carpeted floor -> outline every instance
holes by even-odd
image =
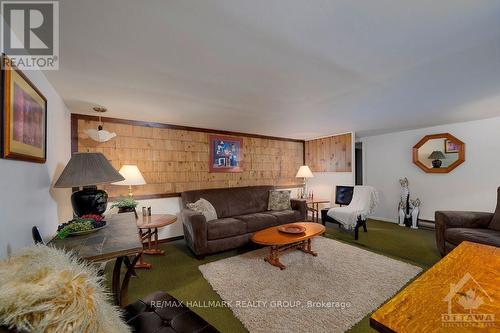
[[[223,301],[204,278],[199,270],[198,266],[249,251],[258,248],[253,246],[209,256],[202,260],[195,259],[183,240],[161,245],[166,252],[166,256],[146,256],[146,261],[154,265],[152,270],[139,270],[137,278],[131,280],[129,291],[129,299],[133,300],[157,290],[163,290],[173,295],[184,302]],[[326,237],[335,239],[355,245],[368,250],[419,266],[425,270],[438,261],[440,257],[436,248],[433,231],[406,229],[391,223],[368,220],[368,233],[361,232],[358,242],[354,240],[352,234],[340,232],[335,225],[328,225]],[[222,332],[247,332],[228,307],[196,307],[192,309],[208,321]],[[369,314],[348,331],[352,333],[365,332],[376,332],[369,327]],[[109,275],[111,266],[107,264]]]
[[[268,255],[268,250],[264,248],[203,265],[198,267],[212,287],[229,305],[235,315],[244,325],[251,332],[344,332],[381,305],[421,271],[419,267],[356,247],[342,242],[324,237],[317,237],[312,240],[312,247],[319,255],[315,257],[297,250],[282,254],[280,261],[288,267],[284,270],[273,267],[262,259]]]

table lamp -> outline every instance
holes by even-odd
[[[300,197],[304,198],[304,196],[307,196],[307,190],[306,179],[314,177],[314,176],[310,169],[307,165],[302,165],[299,169],[296,175],[296,178],[303,178],[304,194]]]
[[[440,151],[434,151],[429,155],[428,159],[432,159],[433,160],[432,163],[433,168],[440,168],[442,164],[442,163],[441,159],[445,159],[447,157]]]
[[[59,188],[82,188],[72,193],[71,200],[74,213],[78,216],[90,214],[102,215],[106,211],[108,195],[106,191],[97,189],[97,185],[113,183],[124,179],[113,167],[102,153],[85,153],[74,153],[55,184],[54,187]]]
[[[142,185],[146,184],[146,182],[137,166],[135,165],[124,165],[120,168],[119,172],[124,178],[125,180],[113,183],[113,185],[117,185],[128,186],[129,191],[128,196],[131,197],[133,196],[132,191],[132,186]]]

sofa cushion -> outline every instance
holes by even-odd
[[[245,234],[247,232],[247,228],[246,224],[242,221],[234,218],[221,218],[223,219],[218,219],[207,222],[207,239],[212,240],[229,237]]]
[[[254,232],[260,230],[277,225],[278,221],[277,217],[269,214],[263,213],[255,213],[251,214],[237,216],[233,217],[246,223],[246,228],[247,232]]]
[[[500,246],[500,231],[488,229],[461,228],[449,228],[445,230],[445,239],[446,241],[455,245],[459,245],[463,241],[469,241],[483,244],[496,246]]]
[[[287,190],[280,191],[276,190],[271,190],[270,192],[269,190],[269,195],[268,210],[275,210],[279,211],[284,210],[290,210],[291,208],[290,199],[291,191]]]
[[[275,216],[278,220],[279,225],[296,222],[301,220],[301,215],[300,211],[294,210],[285,210],[281,211],[269,211],[265,213],[268,214]]]

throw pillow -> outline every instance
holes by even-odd
[[[291,209],[290,199],[291,191],[287,190],[280,191],[274,190],[270,190],[269,193],[268,210],[287,210]]]
[[[38,245],[22,250],[15,255],[0,262],[0,326],[4,326],[21,331],[36,332],[94,332],[109,333],[130,332],[131,330],[121,319],[121,311],[110,303],[109,296],[103,285],[102,279],[90,264],[85,264],[69,253],[43,245]]]
[[[189,203],[186,205],[188,208],[200,213],[204,215],[206,219],[206,221],[209,221],[214,220],[218,218],[217,215],[216,211],[214,207],[208,200],[201,198],[200,199],[193,203]]]

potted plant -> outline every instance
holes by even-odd
[[[118,213],[133,212],[135,213],[137,219],[137,213],[135,209],[137,207],[138,203],[136,200],[131,197],[127,197],[125,198],[121,198],[112,204],[111,209],[116,208],[118,208]]]

